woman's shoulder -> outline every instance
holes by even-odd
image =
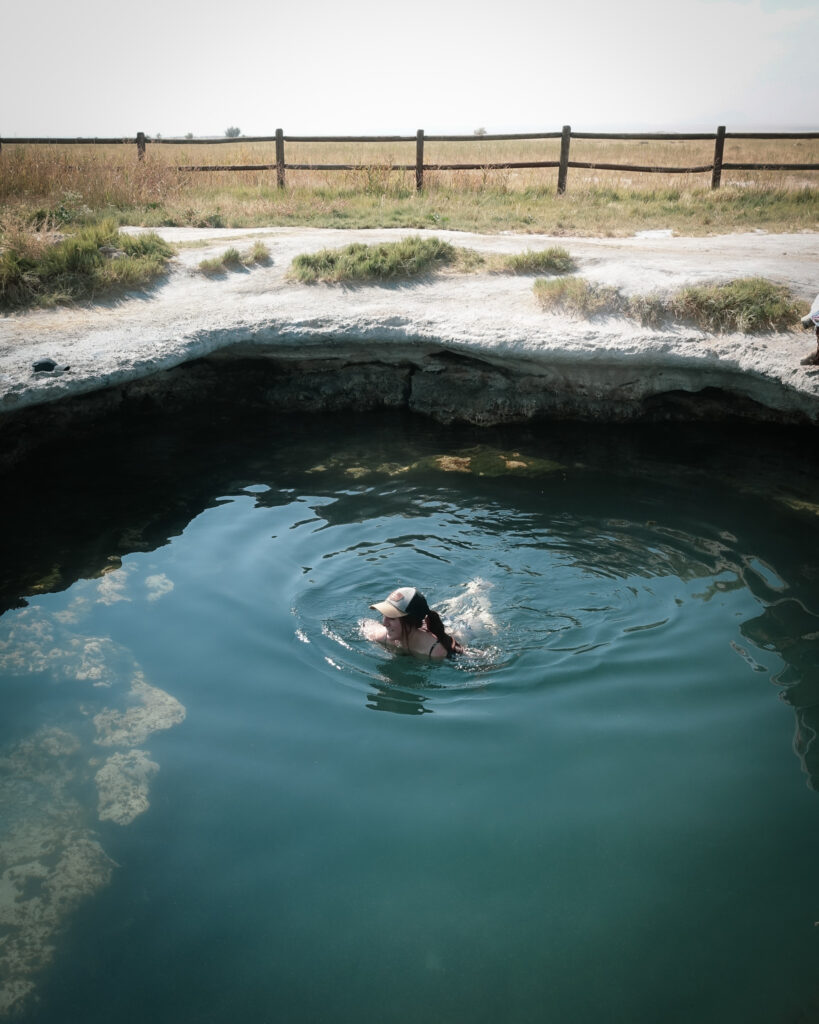
[[[446,658],[448,654],[447,650],[443,643],[432,636],[431,645],[428,653],[430,658],[438,659],[439,658]]]
[[[450,655],[444,643],[440,640],[430,631],[424,630],[419,632],[423,638],[420,642],[418,648],[418,652],[427,656],[432,659],[445,659]],[[453,638],[453,642],[452,653],[462,653],[463,649],[461,645]]]
[[[440,655],[441,646],[435,635],[424,627],[420,627],[412,631],[409,641],[409,648],[412,653],[423,656],[436,657]]]

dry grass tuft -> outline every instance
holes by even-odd
[[[522,253],[505,256],[502,260],[500,269],[508,273],[521,274],[565,274],[573,272],[576,268],[576,264],[566,249],[559,247],[551,247],[544,250],[527,250]]]
[[[601,314],[626,316],[648,326],[656,326],[668,321],[690,323],[710,333],[733,331],[745,333],[789,330],[797,324],[806,309],[806,304],[794,298],[787,288],[762,278],[744,278],[724,283],[684,288],[666,298],[655,295],[625,297],[615,288],[596,286],[581,278],[573,277],[564,279],[538,280],[534,285],[535,296],[544,309],[587,318]]]
[[[533,287],[535,296],[543,309],[549,311],[563,313],[573,316],[588,318],[602,314],[620,314],[624,312],[623,298],[616,289],[592,285],[583,278],[575,277],[536,280]]]
[[[220,274],[231,269],[238,269],[242,267],[249,267],[255,264],[265,264],[270,262],[270,251],[267,245],[257,240],[250,249],[241,252],[234,247],[230,247],[219,256],[202,260],[198,265],[199,270],[208,275]]]

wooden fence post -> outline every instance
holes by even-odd
[[[282,190],[285,186],[285,161],[283,129],[276,129],[275,136],[276,167],[277,175],[277,186]]]
[[[725,126],[719,126],[716,133],[711,185],[711,189],[719,189],[720,185],[723,160],[725,134],[726,130]]]
[[[416,136],[416,165],[415,169],[416,189],[419,193],[423,189],[424,161],[424,130],[418,130]]]
[[[562,129],[560,159],[558,173],[557,194],[560,195],[564,194],[566,190],[571,132],[571,126],[565,125]]]
[[[138,132],[136,138],[137,151],[138,155],[138,160],[140,161],[144,160],[146,147],[145,136],[144,132]]]

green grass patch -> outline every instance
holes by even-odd
[[[372,281],[406,278],[443,270],[463,273],[486,272],[525,274],[561,274],[575,269],[575,264],[568,252],[560,247],[509,255],[485,255],[472,249],[454,246],[435,237],[413,236],[398,242],[370,245],[356,243],[340,249],[326,249],[314,254],[303,254],[295,258],[291,266],[290,276],[304,283]]]
[[[719,284],[686,287],[667,297],[652,295],[626,297],[615,288],[596,286],[581,278],[573,277],[563,279],[539,280],[534,283],[534,294],[544,309],[585,317],[602,314],[626,316],[648,326],[657,326],[665,322],[687,322],[711,333],[734,331],[746,333],[787,330],[795,326],[806,311],[807,305],[794,297],[786,287],[758,277],[741,279]]]
[[[234,247],[227,248],[221,255],[203,260],[198,265],[198,269],[208,275],[220,274],[229,270],[233,270],[258,264],[264,264],[270,262],[270,250],[262,241],[256,241],[251,248],[243,252]]]
[[[100,298],[124,291],[144,288],[161,276],[174,252],[171,246],[153,233],[132,236],[120,233],[115,220],[107,219],[97,224],[81,228],[74,234],[62,238],[47,230],[33,231],[17,224],[4,227],[0,240],[0,309],[8,311],[33,307],[45,307],[85,299]]]
[[[805,304],[795,299],[786,287],[758,277],[738,279],[724,284],[686,287],[671,298],[671,309],[675,319],[692,322],[709,332],[736,331],[750,333],[764,331],[785,330],[795,325],[806,312]]]
[[[303,283],[329,282],[384,281],[418,276],[454,264],[457,259],[457,252],[454,246],[435,237],[427,238],[412,236],[398,242],[370,245],[355,243],[339,249],[325,249],[313,254],[301,254],[292,261],[290,275]]]
[[[576,264],[566,249],[559,247],[551,247],[545,250],[527,250],[522,253],[504,256],[500,270],[516,274],[565,274],[570,273],[576,269]]]

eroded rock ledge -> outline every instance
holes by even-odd
[[[617,316],[584,321],[543,312],[532,295],[532,278],[497,275],[451,275],[387,285],[306,287],[290,280],[286,272],[295,254],[360,241],[393,240],[414,231],[339,231],[279,228],[238,231],[163,229],[169,240],[197,245],[182,249],[167,279],[153,292],[107,304],[0,318],[0,459],[11,464],[69,425],[79,427],[122,406],[166,411],[205,403],[228,414],[239,404],[296,412],[406,408],[445,423],[460,421],[485,426],[547,417],[613,421],[741,417],[786,423],[819,423],[819,370],[798,365],[815,343],[799,330],[770,335],[712,335],[681,324],[648,329]],[[816,295],[819,234],[718,236],[713,238],[558,239],[528,235],[483,236],[435,231],[446,239],[487,252],[515,252],[561,242],[571,253],[583,278],[630,293],[671,291],[687,283],[759,275],[784,283],[806,301]],[[199,260],[219,253],[239,233],[264,239],[272,254],[270,265],[210,281],[197,271]],[[62,375],[33,373],[33,364],[45,355],[72,368]]]
[[[9,413],[0,418],[3,465],[12,465],[66,430],[90,428],[97,418],[117,410],[173,414],[207,405],[215,415],[228,415],[239,406],[295,413],[366,411],[384,408],[407,409],[445,424],[463,422],[482,427],[540,419],[568,419],[613,422],[677,420],[722,420],[740,418],[792,424],[815,424],[819,405],[811,396],[783,387],[782,383],[751,375],[727,366],[723,369],[649,364],[642,360],[530,363],[519,358],[499,363],[430,346],[415,346],[402,354],[394,349],[383,361],[373,357],[379,346],[369,341],[366,346],[338,343],[305,359],[255,345],[239,344],[145,378]]]
[[[143,381],[142,393],[170,399],[191,398],[196,391],[214,401],[225,386],[257,403],[285,411],[368,410],[381,407],[406,408],[444,423],[465,422],[483,427],[546,417],[621,422],[635,420],[720,418],[741,416],[792,423],[815,422],[819,406],[813,396],[790,390],[779,381],[742,372],[729,364],[707,368],[670,362],[659,364],[647,358],[527,359],[520,355],[492,359],[433,346],[418,345],[374,359],[378,344],[337,343],[306,358],[239,344],[159,379]]]

